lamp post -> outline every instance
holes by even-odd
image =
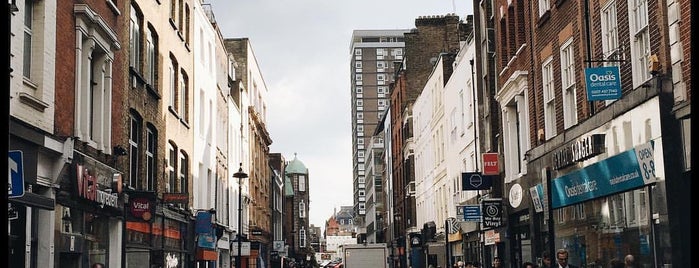
[[[236,267],[241,268],[242,266],[241,250],[242,244],[241,238],[242,230],[242,180],[248,177],[248,175],[242,171],[242,162],[240,165],[238,172],[234,173],[232,177],[238,178],[239,193],[238,194],[238,222],[237,241],[238,245],[237,250],[238,250],[237,254]]]

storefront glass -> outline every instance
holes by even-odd
[[[651,188],[647,186],[642,188],[588,201],[574,205],[554,210],[556,245],[557,250],[563,248],[569,250],[569,263],[582,267],[608,267],[611,260],[615,258],[622,261],[629,254],[634,256],[637,267],[654,267],[656,256],[654,244],[654,227],[651,220],[652,216],[648,192]]]

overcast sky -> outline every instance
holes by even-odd
[[[296,154],[309,170],[310,203],[309,207],[310,223],[323,228],[326,221],[332,214],[335,207],[352,205],[352,177],[350,105],[350,41],[353,30],[378,29],[413,29],[415,20],[419,16],[454,13],[463,19],[468,14],[472,14],[472,1],[456,0],[236,0],[204,0],[213,7],[215,17],[224,38],[241,37],[249,38],[269,92],[267,102],[267,128],[273,140],[270,151],[282,154],[289,162]]]

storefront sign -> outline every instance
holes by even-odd
[[[594,134],[576,141],[553,153],[553,157],[554,169],[557,170],[574,164],[577,162],[585,160],[604,152],[604,134]]]
[[[621,98],[621,83],[619,70],[619,66],[603,66],[605,67],[584,68],[588,101],[605,100],[615,100]]]
[[[485,199],[481,202],[483,211],[483,227],[500,227],[502,224],[502,199]]]
[[[129,201],[130,212],[133,217],[147,221],[150,221],[152,218],[152,211],[153,205],[150,199],[144,198],[130,198]]]
[[[76,180],[77,192],[79,197],[99,203],[100,205],[104,205],[112,207],[118,207],[118,194],[110,192],[113,190],[103,191],[98,189],[98,180],[96,175],[86,167],[76,163]]]
[[[207,211],[199,211],[196,213],[195,232],[197,234],[212,234],[213,232],[213,228],[212,213],[211,213]]]
[[[215,249],[216,247],[216,237],[211,234],[210,234],[201,233],[197,235],[197,243],[198,247],[202,248]]]
[[[480,205],[467,205],[463,206],[457,206],[457,210],[461,210],[463,214],[463,217],[464,221],[471,221],[480,222],[481,220],[481,212]]]
[[[240,256],[250,256],[251,242],[240,242],[241,244]],[[238,255],[238,242],[234,241],[235,242],[231,243],[231,254],[234,255]]]
[[[498,153],[483,153],[482,155],[483,169],[483,175],[498,175],[499,173],[498,157]]]
[[[518,208],[521,203],[523,196],[523,190],[520,184],[516,183],[510,188],[509,195],[509,199],[510,205],[514,208]]]
[[[558,208],[617,193],[641,187],[656,181],[655,171],[654,152],[652,141],[618,154],[584,168],[557,178],[552,181],[552,200],[553,208]]]
[[[276,240],[272,242],[274,243],[273,244],[272,251],[275,251],[279,252],[284,251],[284,241],[282,240]]]
[[[487,190],[491,188],[493,180],[491,176],[486,176],[482,175],[478,172],[461,172],[462,178],[462,191],[473,190]]]
[[[163,203],[182,204],[188,204],[189,199],[189,195],[186,193],[163,193],[162,196]]]
[[[500,233],[499,233],[494,230],[489,230],[484,232],[484,244],[487,245],[493,245],[496,243],[500,242]]]
[[[543,186],[542,184],[538,184],[530,188],[530,194],[535,212],[543,212],[543,199],[544,201],[543,192]]]

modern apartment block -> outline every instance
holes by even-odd
[[[393,80],[394,62],[399,62],[403,60],[404,35],[409,30],[353,30],[350,47],[350,72],[352,145],[353,179],[353,202],[356,226],[364,226],[364,216],[367,210],[366,205],[366,165],[365,160],[369,142],[376,127],[389,104],[390,98],[389,85]]]

